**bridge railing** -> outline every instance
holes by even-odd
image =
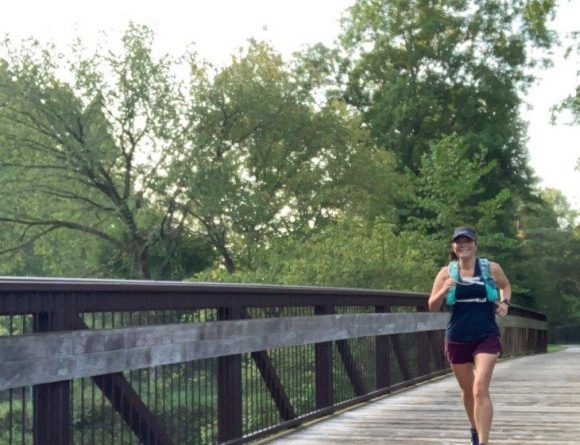
[[[426,312],[427,294],[355,289],[230,284],[0,278],[0,444],[185,444],[244,443],[369,399],[450,372],[443,355],[443,340],[448,314]],[[517,306],[509,311],[512,315],[501,320],[504,356],[545,352],[547,345],[546,316]]]

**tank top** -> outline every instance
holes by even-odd
[[[481,266],[477,257],[473,276],[465,279],[460,279],[456,286],[456,302],[451,308],[451,316],[447,328],[446,336],[449,341],[462,342],[475,342],[483,339],[491,335],[500,335],[499,328],[495,320],[495,303],[487,301],[486,296],[485,284],[481,276]]]

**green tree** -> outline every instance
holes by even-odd
[[[269,243],[272,237],[309,231],[333,218],[334,214],[352,202],[352,197],[369,186],[361,186],[360,168],[375,168],[367,130],[361,128],[361,122],[343,103],[316,94],[327,86],[328,78],[320,74],[322,64],[313,62],[317,56],[311,53],[288,64],[267,44],[251,41],[249,47],[233,59],[231,64],[218,72],[206,85],[206,91],[199,96],[188,112],[199,117],[184,136],[187,140],[182,160],[174,164],[170,175],[180,179],[182,201],[187,212],[216,248],[227,271],[232,274],[240,265],[251,268],[257,249]],[[386,172],[393,172],[392,163],[387,158],[377,161]],[[392,194],[399,194],[394,185]]]
[[[518,297],[523,304],[536,307],[547,314],[551,325],[563,324],[579,320],[578,303],[580,299],[580,281],[576,272],[580,266],[580,239],[577,226],[575,226],[576,212],[572,210],[560,191],[553,189],[546,189],[533,201],[522,203],[518,212],[518,237],[521,242],[520,253],[513,265],[514,279],[518,285]]]
[[[260,282],[291,285],[303,285],[426,291],[431,285],[439,265],[434,258],[426,253],[435,251],[433,240],[416,232],[399,232],[394,224],[378,219],[370,226],[367,219],[349,213],[345,213],[316,233],[311,234],[307,240],[295,234],[274,239],[263,249],[254,269],[239,271],[233,274],[225,274],[223,270],[216,269],[202,272],[196,278],[201,280],[252,282]]]
[[[553,121],[555,121],[557,115],[567,111],[571,114],[571,118],[570,125],[580,125],[580,65],[577,72],[578,84],[572,93],[558,105],[553,108]],[[572,41],[576,43],[567,48],[566,57],[574,55],[578,58],[580,64],[580,30],[571,34]],[[577,159],[576,170],[580,172],[580,158]]]
[[[3,251],[8,252],[31,245],[54,231],[73,231],[102,240],[98,254],[108,269],[127,276],[174,278],[190,274],[206,266],[211,257],[206,246],[210,246],[229,272],[235,271],[238,263],[251,264],[254,251],[275,235],[306,231],[326,222],[370,186],[363,184],[364,169],[380,170],[386,175],[371,182],[389,197],[401,194],[397,182],[389,189],[384,179],[400,180],[389,156],[377,156],[370,148],[368,133],[356,115],[343,102],[318,94],[328,87],[329,78],[324,72],[323,54],[311,51],[288,64],[268,45],[253,41],[229,65],[215,72],[189,52],[177,60],[154,56],[152,33],[148,28],[131,25],[124,36],[122,53],[102,52],[87,58],[80,50],[71,62],[37,45],[18,47],[7,44],[0,72],[0,124],[3,149],[0,223],[20,232]],[[67,81],[62,79],[62,72],[69,72]]]
[[[123,51],[119,54],[110,52],[66,61],[52,48],[43,48],[36,42],[15,47],[8,41],[4,44],[4,56],[0,63],[0,140],[2,148],[0,187],[1,224],[19,232],[1,251],[12,252],[29,245],[56,231],[70,231],[97,238],[112,248],[109,262],[120,261],[130,264],[130,276],[148,278],[172,275],[169,269],[178,245],[192,237],[183,215],[169,193],[158,193],[165,184],[164,175],[175,153],[171,133],[180,121],[178,96],[173,95],[175,85],[167,57],[153,58],[152,33],[147,28],[131,25],[123,37]],[[200,255],[201,263],[189,265],[186,275],[199,270],[208,261]],[[159,253],[156,264],[152,263],[152,251]],[[69,80],[63,80],[63,72],[68,73]],[[78,46],[76,54],[83,54]]]
[[[546,27],[554,9],[554,0],[517,0],[506,2],[487,0],[360,0],[355,3],[346,19],[342,43],[352,61],[347,70],[348,79],[344,94],[347,101],[361,111],[378,146],[396,153],[401,167],[418,174],[422,156],[430,151],[432,144],[451,134],[461,135],[470,157],[478,156],[481,146],[486,148],[486,162],[495,161],[492,174],[482,178],[484,188],[491,198],[507,187],[518,193],[528,192],[531,184],[531,174],[525,149],[525,127],[518,114],[520,96],[532,79],[527,70],[537,62],[531,56],[531,48],[549,48],[555,37]]]
[[[450,228],[459,225],[477,225],[481,232],[494,232],[498,229],[493,225],[503,213],[503,209],[510,196],[509,190],[505,189],[488,199],[489,192],[483,187],[489,176],[493,176],[497,161],[487,161],[487,150],[482,147],[478,153],[470,153],[471,149],[462,137],[451,135],[431,144],[429,152],[423,155],[417,178],[416,208],[420,218],[410,218],[411,225],[427,233],[445,233],[447,240]]]

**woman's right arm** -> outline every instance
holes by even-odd
[[[431,294],[428,301],[429,311],[439,311],[442,304],[449,290],[456,285],[455,281],[449,274],[448,267],[443,267],[439,272],[434,281],[432,289]]]

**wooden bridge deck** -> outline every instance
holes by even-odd
[[[580,346],[575,346],[559,352],[506,360],[497,364],[491,388],[494,411],[494,422],[489,445],[576,445],[580,444]],[[423,444],[468,445],[468,422],[459,397],[459,389],[452,375],[329,417],[268,441],[270,445],[332,445],[350,444],[419,445]]]

